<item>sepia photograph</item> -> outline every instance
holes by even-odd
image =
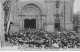
[[[80,51],[80,0],[0,0],[0,51]]]

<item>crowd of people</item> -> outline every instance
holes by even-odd
[[[13,45],[23,46],[24,45],[28,47],[34,47],[43,48],[41,47],[48,48],[53,48],[51,47],[58,48],[76,48],[74,47],[80,48],[80,35],[79,37],[78,33],[73,32],[66,30],[58,31],[50,33],[50,32],[45,31],[41,29],[37,30],[39,29],[29,29],[25,30],[22,30],[18,32],[14,33],[10,33],[7,37],[8,41],[9,42]]]

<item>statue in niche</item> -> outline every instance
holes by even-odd
[[[10,5],[10,1],[5,1],[3,5],[4,15],[4,30],[6,31],[7,28],[7,24],[9,16]]]
[[[5,16],[8,16],[10,7],[9,1],[5,1],[3,5],[4,6],[3,10],[4,8]]]
[[[56,8],[59,8],[60,2],[61,1],[56,1]]]
[[[54,15],[55,16],[57,17],[55,18],[59,18],[60,14],[59,15],[59,11],[58,9]]]

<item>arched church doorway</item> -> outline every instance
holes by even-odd
[[[32,20],[26,19],[24,21],[24,28],[32,28],[36,29],[36,19],[30,19]]]
[[[31,28],[38,29],[42,28],[42,18],[41,14],[42,16],[42,11],[41,10],[37,5],[33,4],[29,4],[25,6],[24,6],[21,11],[20,15],[21,17],[21,21],[20,19],[21,23],[20,21],[21,24],[22,22],[21,27],[25,29],[26,28]]]

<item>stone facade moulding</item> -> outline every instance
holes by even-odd
[[[21,7],[20,5],[19,14],[20,16],[20,13],[24,6],[25,6],[29,4],[34,4],[38,6],[41,10],[42,11],[42,15],[45,15],[45,11],[44,6],[39,3],[40,2],[34,1],[25,1],[22,5]]]

